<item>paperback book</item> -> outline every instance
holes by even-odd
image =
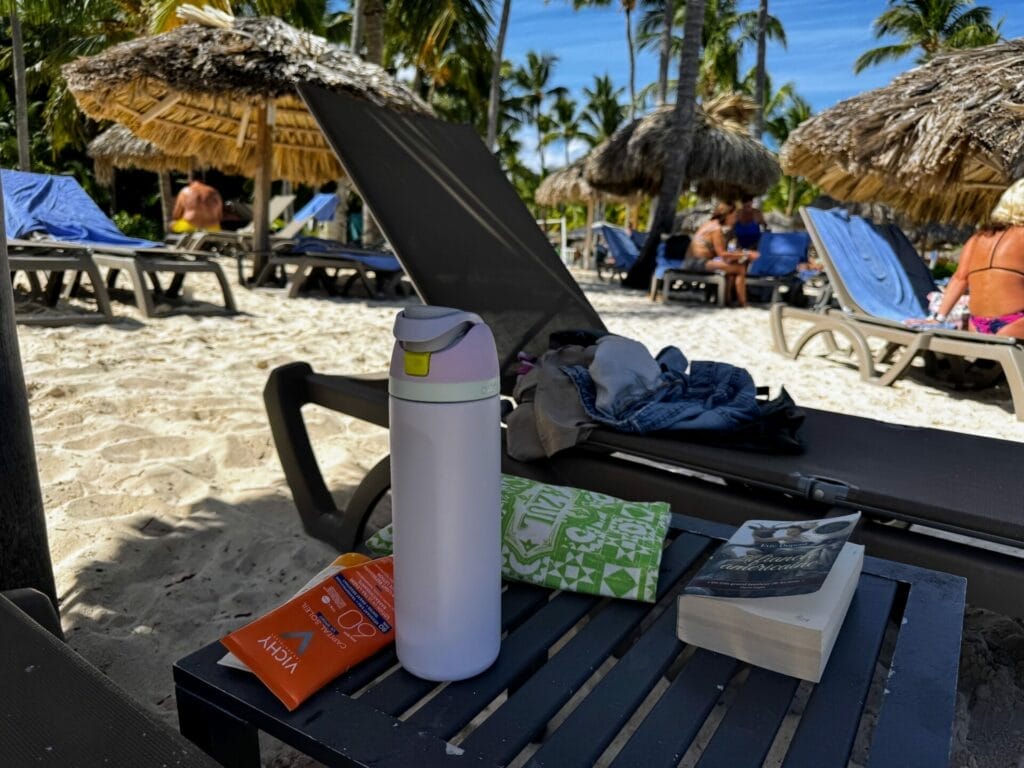
[[[863,562],[863,547],[846,541],[859,520],[859,513],[848,516],[808,521],[748,521],[712,556],[684,590],[678,601],[677,635],[685,642],[735,657],[756,665],[818,683],[855,591]]]

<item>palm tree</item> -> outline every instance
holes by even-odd
[[[654,267],[656,249],[661,235],[671,230],[678,199],[687,177],[687,167],[695,129],[696,92],[705,18],[705,0],[687,0],[685,8],[684,42],[681,54],[676,100],[674,107],[673,143],[678,151],[670,155],[663,172],[662,184],[644,247],[636,263],[622,283],[629,287],[644,289],[648,286]]]
[[[737,11],[737,0],[708,0],[704,23],[703,36],[704,50],[700,70],[699,91],[702,97],[708,98],[718,92],[735,90],[739,82],[739,62],[742,54],[748,45],[757,44],[759,32],[759,12],[752,11],[742,12]],[[785,33],[780,21],[776,17],[766,14],[765,21],[765,38],[786,44]]]
[[[31,171],[31,164],[29,148],[28,113],[28,104],[23,41],[17,4],[17,0],[10,0],[9,5],[10,22],[12,41],[12,62],[14,77],[14,86],[16,102],[15,109],[15,116],[18,156],[18,169],[24,171]]]
[[[551,129],[544,137],[545,145],[559,140],[563,145],[566,166],[570,163],[570,146],[573,141],[583,136],[582,123],[576,108],[577,102],[562,95],[554,103],[552,111],[552,124]]]
[[[548,87],[558,57],[552,54],[539,54],[534,51],[528,51],[526,65],[518,68],[512,73],[513,83],[518,92],[517,97],[524,116],[536,127],[536,134],[541,176],[545,175],[545,168],[543,150],[543,135],[548,129],[549,121],[544,112],[544,107],[548,99],[564,96],[568,91],[563,87]]]
[[[974,0],[889,0],[889,7],[877,17],[873,25],[876,38],[892,35],[900,37],[900,42],[871,49],[860,56],[854,64],[854,72],[859,73],[869,67],[886,61],[897,60],[919,49],[918,64],[943,51],[976,47],[999,42],[1002,21],[993,27],[991,20],[991,7],[974,5]]]
[[[706,0],[702,43],[703,49],[697,93],[703,98],[708,98],[719,92],[736,90],[739,84],[739,65],[741,57],[747,46],[756,44],[759,38],[760,11],[739,12],[737,0]],[[650,5],[639,25],[639,48],[646,50],[661,46],[666,26],[663,6],[656,2]],[[764,21],[765,39],[787,44],[784,28],[778,18],[766,13]],[[683,45],[683,39],[673,36],[671,47],[672,55],[678,55]],[[685,23],[686,7],[676,6],[675,24]]]
[[[581,116],[581,123],[591,129],[580,133],[580,137],[586,140],[593,147],[607,139],[622,125],[626,118],[626,109],[619,100],[623,92],[623,88],[615,88],[609,75],[599,76],[594,75],[594,88],[584,88],[584,94],[588,100],[584,111]]]
[[[637,100],[635,84],[635,49],[632,31],[632,13],[636,8],[638,4],[637,0],[619,0],[620,6],[625,13],[627,45],[629,66],[630,119],[634,119]],[[586,7],[605,7],[610,5],[613,0],[572,0],[574,11]]]
[[[776,103],[765,109],[768,116],[764,128],[778,145],[784,143],[792,131],[812,116],[812,110],[809,103],[786,86],[779,93],[785,92],[784,96],[772,100]],[[814,188],[801,177],[784,176],[779,180],[778,188],[783,194],[786,216],[792,216],[796,207]]]
[[[755,103],[757,108],[752,129],[753,137],[760,139],[763,132],[766,77],[766,44],[767,34],[768,0],[760,0],[757,24],[757,48],[756,71]]]
[[[506,36],[511,6],[511,0],[503,0],[501,14],[495,43],[489,95],[486,143],[489,150],[494,152],[496,142],[500,101],[500,90],[504,43]]]

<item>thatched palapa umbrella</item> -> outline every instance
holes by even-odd
[[[381,68],[365,62],[354,55],[272,17],[236,18],[217,12],[185,6],[178,11],[188,23],[169,32],[116,45],[95,56],[65,65],[64,75],[82,110],[93,118],[114,120],[125,125],[135,134],[172,153],[191,155],[218,168],[226,163],[256,178],[255,222],[257,251],[268,250],[267,202],[272,177],[316,185],[344,175],[335,156],[295,89],[300,84],[314,84],[400,111],[430,113],[430,108]]]
[[[156,173],[175,171],[186,173],[198,168],[199,164],[193,155],[167,153],[150,142],[136,136],[123,125],[115,124],[95,137],[87,146],[87,155],[93,160],[96,179],[99,183],[109,186],[113,183],[115,169],[132,169],[150,171]]]
[[[1003,191],[1015,180],[1024,176],[1024,38],[984,47],[943,54],[897,77],[891,84],[845,100],[807,121],[792,133],[780,152],[786,173],[803,176],[837,199],[854,202],[882,202],[897,208],[916,221],[935,221],[950,224],[975,224],[986,219]]]
[[[170,171],[189,173],[212,165],[208,163],[201,163],[193,156],[165,152],[150,142],[136,136],[123,125],[115,124],[94,138],[87,147],[87,155],[92,159],[96,180],[104,185],[113,187],[116,169],[130,169],[150,171],[158,174],[163,215],[165,223],[170,217],[172,211]],[[228,163],[220,162],[218,167],[226,173],[239,174],[239,170]]]
[[[584,246],[585,259],[591,257],[592,231],[597,203],[603,200],[628,204],[636,204],[641,196],[624,197],[602,192],[596,189],[587,182],[584,171],[588,156],[583,156],[564,167],[551,172],[542,180],[535,193],[535,200],[539,205],[554,206],[565,203],[584,203],[586,207],[586,230]]]
[[[759,194],[765,191],[778,179],[780,171],[776,158],[768,149],[749,135],[748,101],[728,95],[698,106],[696,113],[697,125],[687,173],[688,182],[696,184],[700,194],[733,197],[743,193]],[[585,168],[585,179],[597,189],[624,196],[640,192],[653,196],[659,194],[664,166],[673,147],[671,143],[674,108],[666,105],[627,125],[590,153]]]

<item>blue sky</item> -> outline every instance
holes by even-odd
[[[874,20],[887,6],[886,0],[769,0],[769,11],[782,21],[789,45],[768,44],[767,66],[775,88],[789,81],[817,112],[858,93],[887,84],[896,75],[914,65],[913,57],[873,67],[858,75],[853,74],[853,63],[864,51],[892,40],[876,40],[871,27]],[[529,49],[558,56],[551,83],[567,87],[578,101],[583,102],[582,89],[592,83],[594,75],[609,74],[617,87],[628,89],[628,61],[624,15],[615,1],[608,8],[588,8],[573,12],[570,0],[513,0],[504,57],[516,64],[523,62]],[[987,0],[995,21],[1003,20],[1002,35],[1007,38],[1024,36],[1024,0]],[[636,86],[638,91],[657,79],[657,53],[638,52]],[[536,169],[535,141],[529,131],[520,135],[525,163]],[[564,164],[563,148],[553,145],[545,154],[548,168]],[[758,0],[740,0],[739,10],[756,10]],[[754,50],[749,51],[740,71],[747,71],[754,63]],[[585,151],[584,145],[570,147],[573,158]]]
[[[769,11],[780,19],[786,31],[789,46],[769,45],[766,64],[776,86],[791,80],[800,94],[819,110],[855,94],[888,83],[893,76],[913,65],[913,58],[872,68],[859,75],[853,75],[853,62],[863,51],[887,41],[876,41],[871,28],[873,20],[886,8],[886,0],[770,0]],[[628,87],[628,63],[624,18],[617,1],[607,8],[590,8],[574,12],[568,0],[513,0],[505,56],[514,62],[524,61],[527,50],[553,53],[559,57],[553,80],[579,94],[584,86],[591,83],[594,74],[609,73],[617,86]],[[1002,32],[1008,38],[1024,36],[1024,2],[1020,0],[990,0],[984,3],[992,8],[995,21],[1005,17]],[[637,90],[657,78],[657,57],[655,52],[641,52],[637,61]],[[740,0],[740,10],[756,10],[757,0]],[[752,50],[743,70],[753,65]]]
[[[896,75],[914,65],[913,57],[873,67],[858,75],[853,74],[853,63],[865,50],[892,41],[875,39],[871,23],[887,6],[887,0],[769,0],[769,11],[781,20],[789,42],[786,48],[770,43],[767,52],[767,67],[776,88],[789,81],[817,112],[858,93],[887,84]],[[552,84],[566,86],[578,102],[583,103],[582,89],[593,82],[594,75],[609,74],[616,86],[628,91],[628,61],[624,16],[615,0],[607,7],[573,11],[570,0],[513,0],[504,56],[515,64],[523,63],[529,50],[557,55]],[[984,0],[996,22],[1003,20],[1002,33],[1005,38],[1024,37],[1024,0]],[[657,78],[657,52],[637,52],[636,86],[638,91]],[[535,142],[531,130],[520,134],[524,161],[536,169]],[[549,168],[564,163],[564,150],[554,145],[546,153]],[[740,10],[756,10],[758,0],[740,0]],[[747,71],[754,63],[754,50],[748,52],[741,71]],[[585,149],[582,145],[570,148],[574,157]],[[493,0],[496,16],[500,11],[500,0]]]

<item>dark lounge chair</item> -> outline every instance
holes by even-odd
[[[626,435],[598,428],[587,442],[543,462],[521,463],[504,456],[503,471],[552,482],[586,487],[632,499],[670,501],[675,511],[733,524],[755,518],[802,519],[861,509],[866,518],[857,535],[872,554],[967,576],[971,601],[1014,615],[1024,614],[1018,591],[1024,584],[1024,559],[986,548],[986,542],[1024,549],[1024,516],[1021,512],[1019,471],[1024,459],[1024,445],[807,409],[803,431],[807,451],[799,456],[757,454],[663,437]],[[543,353],[552,330],[604,328],[600,318],[557,257],[473,129],[424,117],[400,115],[339,95],[309,87],[302,92],[364,199],[376,212],[381,226],[426,303],[455,306],[481,314],[496,335],[505,394],[514,383],[517,351]],[[300,411],[311,403],[387,426],[387,379],[317,374],[303,362],[275,369],[267,383],[265,399],[276,445],[306,531],[344,550],[360,539],[368,513],[390,487],[388,458],[373,468],[340,513],[320,474]],[[959,540],[957,535],[983,540],[981,546]],[[920,525],[943,532],[938,537],[920,531]]]

